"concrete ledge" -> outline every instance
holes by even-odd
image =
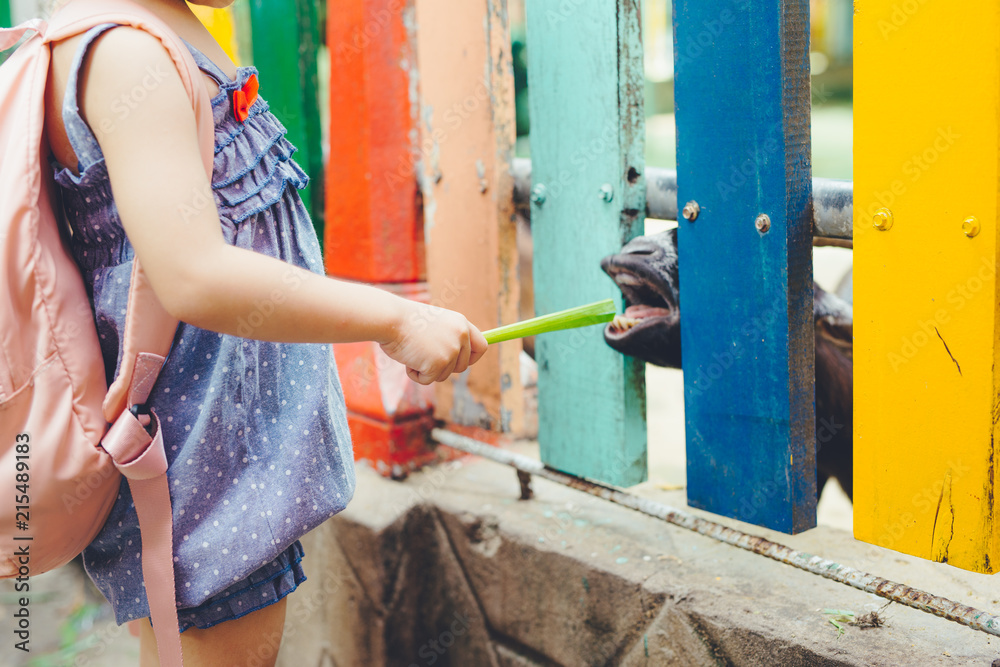
[[[290,600],[286,633],[278,664],[286,667],[355,666],[491,665],[501,667],[604,665],[990,665],[1000,654],[1000,639],[897,604],[885,609],[886,627],[867,630],[848,626],[841,637],[820,611],[824,608],[848,609],[860,614],[881,608],[885,600],[536,478],[534,500],[519,501],[515,471],[487,461],[465,459],[394,482],[359,467],[358,492],[347,510],[304,538],[308,580]],[[860,543],[843,531],[824,527],[790,537],[732,521],[729,525],[987,610],[1000,607],[1000,581]],[[684,492],[665,492],[646,484],[636,492],[684,508]]]

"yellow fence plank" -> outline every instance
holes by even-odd
[[[1000,416],[1000,373],[998,335],[997,234],[1000,103],[1000,5],[991,0],[958,3],[886,0],[855,0],[855,265],[855,457],[854,526],[857,539],[973,571],[992,574],[1000,564],[994,509],[997,421]]]
[[[193,12],[206,27],[230,58],[238,65],[243,64],[240,60],[232,9],[228,7],[218,9],[197,5],[190,5]]]

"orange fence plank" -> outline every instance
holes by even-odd
[[[483,330],[518,320],[518,263],[510,168],[515,138],[513,79],[506,1],[468,0],[416,0],[416,20],[420,83],[421,181],[423,193],[431,303],[461,311]],[[520,340],[500,344],[468,372],[440,385],[436,397],[436,416],[453,423],[519,433],[524,425],[524,409],[519,370]]]

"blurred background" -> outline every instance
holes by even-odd
[[[849,0],[811,0],[811,43],[813,176],[852,180],[852,104],[853,2]],[[673,38],[671,2],[667,0],[643,0],[643,33],[645,64],[646,162],[648,166],[675,168],[675,139],[673,83]],[[530,55],[527,51],[524,14],[525,0],[509,0],[514,58],[518,141],[517,152],[519,157],[530,157],[527,67],[530,66]]]

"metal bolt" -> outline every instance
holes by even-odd
[[[700,212],[700,205],[695,201],[693,200],[686,203],[682,210],[682,217],[691,222],[696,220]]]
[[[766,214],[760,214],[755,221],[755,227],[759,233],[764,234],[768,232],[771,226],[771,222],[769,216]]]
[[[546,199],[546,187],[540,183],[534,186],[531,191],[530,198],[531,202],[539,206],[543,205]]]
[[[611,202],[613,199],[613,187],[609,184],[606,183],[601,186],[600,191],[600,195],[604,202]]]
[[[873,226],[880,231],[887,231],[893,226],[893,213],[888,209],[883,207],[877,210],[873,217]]]
[[[963,231],[967,237],[972,238],[976,236],[981,231],[981,226],[978,220],[975,216],[970,216],[963,221]]]

